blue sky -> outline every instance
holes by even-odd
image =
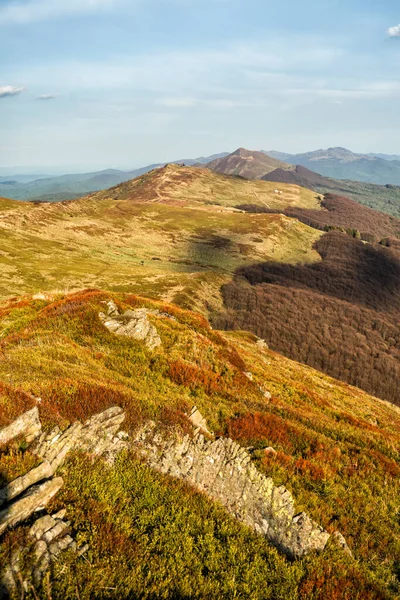
[[[395,0],[291,0],[281,1],[255,0],[0,0],[0,167],[19,165],[68,168],[135,167],[150,163],[234,150],[238,147],[295,152],[339,145],[358,151],[400,153],[400,26],[400,7]]]

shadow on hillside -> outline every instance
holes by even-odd
[[[235,279],[244,278],[250,285],[273,284],[286,287],[304,289],[379,311],[400,311],[400,258],[388,249],[378,245],[365,244],[345,234],[334,232],[326,233],[314,246],[323,261],[302,265],[294,265],[272,262],[263,263],[241,268],[235,273]]]
[[[219,263],[223,263],[226,256],[234,250],[234,245],[230,238],[219,234],[211,230],[201,231],[201,230],[190,238],[188,250],[188,255],[193,263],[202,265],[203,266],[219,266]]]
[[[386,400],[399,404],[398,391],[400,384],[400,332],[398,326],[400,311],[400,259],[387,248],[365,244],[345,234],[332,232],[323,236],[315,246],[323,260],[313,264],[293,265],[268,262],[238,269],[232,281],[221,288],[225,310],[213,316],[212,325],[216,328],[228,330],[249,330],[267,341],[271,348],[294,360],[307,364],[338,379],[359,387]]]

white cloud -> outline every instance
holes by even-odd
[[[11,2],[7,2],[5,6],[0,6],[0,25],[11,24],[23,24],[47,20],[56,19],[62,17],[95,12],[112,8],[116,5],[118,0],[28,0],[27,2],[15,1]]]
[[[35,99],[45,101],[49,100],[53,100],[53,99],[57,98],[57,95],[53,94],[43,94],[39,96]]]
[[[388,35],[391,37],[400,37],[400,24],[389,28],[387,31]]]
[[[8,85],[4,86],[0,86],[0,98],[8,97],[17,95],[23,92],[25,88],[21,87],[16,87]]]

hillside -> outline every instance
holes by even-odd
[[[281,186],[282,195],[274,194],[276,184],[249,181],[218,175],[208,169],[172,166],[157,170],[104,192],[97,193],[80,200],[56,204],[40,205],[8,201],[4,208],[0,203],[0,264],[2,272],[0,296],[4,298],[21,293],[73,289],[95,286],[124,291],[137,291],[180,302],[204,311],[206,305],[221,305],[219,290],[222,282],[229,280],[238,267],[254,262],[273,259],[288,262],[316,260],[318,256],[311,246],[322,234],[282,215],[246,215],[232,207],[236,204],[251,202],[274,207],[287,206],[320,207],[314,193],[292,185]]]
[[[385,214],[366,207],[348,198],[327,193],[320,201],[320,209],[309,209],[293,206],[280,211],[287,216],[292,217],[314,228],[324,231],[332,229],[338,229],[346,232],[365,241],[386,243],[386,238],[400,240],[400,219]],[[251,205],[240,205],[236,207],[249,212],[259,213],[264,212],[272,213],[278,211],[261,206]]]
[[[313,600],[394,600],[400,592],[397,566],[400,534],[398,518],[400,417],[399,409],[273,352],[250,334],[241,332],[223,333],[212,330],[203,317],[170,305],[131,295],[88,291],[66,295],[16,298],[0,305],[1,349],[6,359],[0,362],[0,427],[37,404],[45,430],[57,424],[63,428],[76,419],[83,420],[111,406],[119,406],[127,412],[124,428],[134,445],[135,433],[149,418],[155,420],[159,431],[191,431],[187,415],[195,402],[212,430],[252,449],[251,462],[257,469],[291,491],[298,511],[304,510],[331,533],[338,529],[346,538],[355,559],[333,545],[291,563],[264,540],[226,514],[223,509],[186,484],[150,469],[133,450],[123,452],[112,467],[81,452],[74,452],[58,472],[65,484],[48,506],[48,514],[65,509],[70,531],[80,546],[90,545],[81,559],[71,552],[54,563],[51,572],[36,589],[35,597],[79,598],[231,598]],[[146,309],[162,343],[152,350],[139,340],[109,332],[99,315],[111,300],[120,311]],[[37,461],[27,446],[16,441],[0,449],[2,485],[18,476]],[[3,569],[12,550],[27,540],[29,522],[3,535],[0,562]],[[28,566],[29,555],[21,557]]]
[[[33,176],[13,175],[6,177],[0,177],[0,194],[13,199],[21,200],[55,202],[78,198],[92,192],[102,190],[130,180],[161,166],[161,164],[151,164],[137,169],[126,171],[115,169],[109,169],[93,172],[52,176]],[[181,159],[172,163],[191,165],[207,163],[215,159],[225,157],[227,153],[192,159]]]
[[[317,173],[331,178],[357,181],[382,185],[391,184],[396,185],[400,185],[400,161],[396,160],[386,160],[377,156],[357,154],[346,149],[338,147],[334,148],[323,149],[301,154],[289,154],[271,151],[266,153],[271,157],[282,160],[293,165],[300,165]]]
[[[225,157],[209,162],[206,166],[211,170],[228,175],[234,175],[250,179],[257,179],[270,172],[278,168],[289,168],[289,166],[279,160],[270,157],[261,152],[247,150],[243,148],[240,148],[231,154]]]
[[[212,318],[219,328],[250,329],[261,335],[275,349],[347,381],[385,399],[396,402],[398,336],[394,329],[400,308],[396,305],[384,322],[376,305],[360,311],[360,299],[356,292],[348,297],[344,290],[364,290],[363,276],[372,279],[366,294],[379,296],[380,288],[386,289],[388,281],[374,278],[380,273],[388,276],[397,291],[397,246],[366,245],[346,235],[334,234],[324,235],[324,227],[341,227],[356,236],[359,230],[365,239],[391,238],[398,234],[398,222],[340,198],[320,200],[314,193],[298,186],[224,176],[205,169],[171,165],[105,191],[71,202],[39,206],[14,202],[0,213],[0,263],[2,270],[0,293],[3,298],[24,293],[71,291],[89,287],[144,294],[199,311]],[[320,332],[334,331],[348,320],[351,337],[344,341],[339,333],[329,334],[329,352],[314,350],[321,345]],[[265,286],[261,280],[265,273],[267,284],[270,272],[281,272],[279,281],[284,282],[287,303],[279,297],[283,292],[279,285]],[[312,286],[307,295],[291,281],[301,273],[303,291]],[[329,279],[341,292],[324,291],[325,279]],[[325,256],[326,240],[330,240],[334,258]],[[291,304],[299,307],[290,328]],[[362,339],[362,349],[354,351],[354,339]],[[307,326],[314,309],[320,317]],[[263,275],[254,281],[251,274],[259,272]],[[255,292],[258,299],[257,310],[253,310]],[[250,206],[252,213],[236,209]],[[372,272],[365,273],[365,265],[371,265]]]
[[[300,165],[296,165],[293,169],[289,170],[285,169],[278,169],[263,176],[262,179],[267,181],[292,184],[296,184],[315,191],[320,194],[330,193],[335,195],[347,197],[361,204],[378,211],[400,218],[400,187],[391,185],[377,185],[353,181],[338,180],[322,176]]]
[[[399,405],[398,389],[400,384],[400,341],[398,325],[400,310],[400,254],[378,245],[366,244],[343,233],[331,232],[321,237],[315,246],[322,259],[309,265],[287,265],[268,262],[239,269],[230,283],[223,286],[224,310],[212,320],[216,327],[226,329],[247,329],[266,339],[273,349]]]

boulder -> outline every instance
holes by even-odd
[[[160,346],[162,342],[157,330],[148,318],[148,314],[157,314],[158,312],[143,308],[125,311],[123,314],[120,314],[117,307],[113,301],[107,303],[107,315],[102,312],[99,313],[99,316],[106,328],[111,332],[117,335],[130,337],[137,340],[143,341],[148,348],[152,350]]]
[[[5,444],[19,436],[23,436],[28,443],[32,442],[41,432],[41,424],[40,422],[38,408],[34,406],[34,408],[26,412],[14,421],[10,425],[5,427],[0,430],[0,444]]]
[[[28,519],[34,512],[44,509],[47,504],[55,495],[63,485],[63,479],[58,477],[32,487],[20,498],[8,505],[5,509],[0,512],[0,535],[8,528]]]

